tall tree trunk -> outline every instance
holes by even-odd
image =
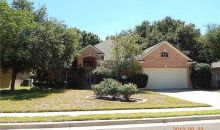
[[[11,86],[11,91],[15,90],[15,81],[17,76],[17,72],[15,68],[12,69],[12,73]]]

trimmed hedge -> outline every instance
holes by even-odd
[[[193,88],[200,89],[209,89],[211,85],[211,76],[212,78],[211,68],[209,64],[201,63],[197,63],[199,64],[194,65],[192,71],[191,78],[193,86]]]
[[[145,88],[147,86],[148,80],[148,75],[144,74],[134,74],[136,75],[132,75],[128,77],[128,82],[131,83],[136,84],[138,88]]]
[[[35,82],[33,83],[34,87],[36,87],[42,90],[45,89],[50,89],[48,88],[55,89],[62,89],[66,88],[67,83],[64,81],[60,80],[58,81],[51,82],[47,81],[39,82]]]

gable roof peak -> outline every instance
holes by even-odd
[[[193,61],[193,60],[189,58],[189,57],[184,54],[179,50],[176,48],[171,44],[167,41],[163,41],[159,42],[159,43],[144,50],[144,52],[141,58],[143,58],[147,55],[151,53],[153,51],[159,47],[163,44],[165,44],[169,46],[173,49],[179,54],[183,57],[188,61]]]
[[[157,44],[170,44],[170,45],[172,44],[167,41],[162,41],[159,43]]]
[[[81,53],[86,49],[89,47],[91,47],[99,53],[102,54],[103,52],[99,50],[99,49],[94,46],[90,44],[85,47],[80,51]]]

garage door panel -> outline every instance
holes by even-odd
[[[183,88],[188,88],[187,68],[144,68],[144,73],[148,75],[149,77],[147,88],[152,89],[166,89]]]

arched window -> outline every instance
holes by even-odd
[[[169,56],[168,53],[169,52],[162,52],[161,55],[161,57],[166,58]]]

